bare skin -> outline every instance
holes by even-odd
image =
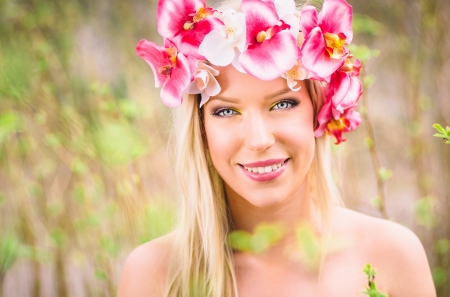
[[[376,281],[378,289],[392,297],[436,297],[427,258],[421,243],[411,231],[395,223],[370,217],[338,206],[332,212],[331,233],[334,240],[343,244],[337,249],[330,250],[321,269],[313,270],[303,262],[293,258],[289,252],[295,239],[295,227],[301,221],[308,221],[315,230],[322,230],[320,225],[310,210],[307,174],[314,152],[313,107],[304,83],[299,83],[302,88],[299,92],[286,91],[286,81],[280,78],[269,82],[262,82],[251,76],[238,72],[232,67],[222,67],[218,79],[223,91],[204,106],[206,136],[212,161],[219,174],[223,177],[234,228],[249,231],[262,222],[281,222],[288,227],[284,239],[261,254],[235,253],[235,268],[237,276],[238,293],[240,297],[266,296],[301,297],[340,297],[365,296],[360,294],[368,283],[362,269],[367,262],[378,269]],[[173,235],[169,234],[138,247],[129,257],[125,264],[119,288],[118,297],[162,296],[173,239]],[[263,183],[250,179],[243,170],[243,164],[272,159],[289,159],[282,174],[273,180]]]
[[[273,255],[269,256],[270,252],[264,255],[236,254],[236,269],[238,276],[238,284],[239,296],[313,296],[340,297],[365,296],[360,293],[367,284],[367,279],[362,272],[363,265],[370,263],[377,268],[376,284],[379,290],[393,297],[432,297],[436,296],[427,259],[423,248],[417,237],[407,228],[392,222],[374,218],[343,208],[337,208],[335,212],[336,223],[334,233],[343,235],[348,239],[349,244],[338,252],[329,254],[320,275],[320,283],[317,275],[311,274],[300,264]],[[125,263],[120,283],[118,297],[162,296],[165,283],[165,275],[170,255],[171,244],[173,236],[170,234],[142,245],[132,252]]]

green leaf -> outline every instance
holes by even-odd
[[[435,226],[436,224],[436,220],[434,212],[435,199],[434,198],[430,196],[426,196],[426,197],[420,199],[416,201],[415,208],[415,217],[417,221],[419,224],[430,228]]]
[[[447,138],[447,136],[442,134],[437,133],[433,135],[434,137]]]
[[[1,114],[0,115],[0,144],[5,142],[9,136],[10,135],[21,129],[23,123],[19,115],[11,111]]]
[[[368,75],[364,77],[363,82],[364,88],[367,89],[371,87],[375,81],[376,79],[374,75]]]
[[[382,200],[380,196],[377,196],[375,197],[370,200],[371,205],[378,209],[381,209],[383,205],[383,204]]]
[[[7,272],[13,265],[18,258],[19,257],[20,243],[18,239],[14,234],[10,233],[4,233],[0,238],[0,272],[3,274]]]
[[[445,130],[440,124],[436,123],[432,125],[437,131],[444,135],[446,134],[445,131]]]
[[[444,285],[447,281],[448,277],[446,270],[440,267],[436,267],[432,269],[432,275],[433,281],[436,287],[440,287]]]
[[[232,248],[240,251],[251,252],[252,250],[251,238],[251,234],[248,232],[241,230],[230,232],[227,238],[228,243],[229,243]]]
[[[266,250],[271,246],[277,242],[283,237],[284,233],[284,229],[282,225],[278,224],[273,224],[261,223],[254,229],[253,234],[243,230],[239,230],[231,232],[228,236],[227,240],[231,247],[240,251],[256,253],[260,253]]]
[[[255,228],[254,233],[251,239],[251,246],[253,251],[257,253],[265,250],[281,239],[284,233],[283,229],[281,225],[273,224],[268,224],[262,223]]]
[[[373,142],[372,138],[368,137],[367,136],[364,140],[365,145],[369,148],[372,148],[373,146]]]
[[[436,242],[434,248],[435,252],[439,254],[446,254],[450,249],[450,241],[447,239],[441,239],[437,241]]]
[[[392,176],[392,171],[386,168],[382,167],[383,168],[380,168],[378,173],[380,178],[381,178],[382,181],[386,181],[388,179]]]

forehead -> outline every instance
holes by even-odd
[[[288,87],[286,79],[280,77],[274,80],[268,81],[262,81],[248,74],[239,72],[231,65],[223,67],[215,67],[220,73],[216,78],[222,88],[218,96],[237,98],[263,98],[269,94],[273,94],[286,89]],[[299,93],[305,93],[304,81],[299,81],[299,86],[303,86]]]

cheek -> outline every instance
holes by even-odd
[[[211,159],[214,166],[219,173],[223,170],[225,165],[229,163],[230,158],[232,158],[234,149],[237,142],[236,137],[233,137],[232,129],[224,123],[217,123],[217,121],[211,121],[205,120],[205,130],[207,143]]]

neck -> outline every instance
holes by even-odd
[[[282,239],[278,241],[267,249],[260,255],[263,257],[283,257],[286,250],[291,250],[293,245],[297,244],[299,239],[297,234],[298,228],[307,226],[316,235],[320,234],[321,224],[316,213],[314,213],[306,180],[304,185],[291,195],[280,202],[266,207],[259,207],[250,203],[244,198],[240,196],[226,185],[226,190],[227,198],[232,220],[232,230],[242,230],[254,234],[255,228],[262,223],[269,224],[276,224],[281,227],[283,235]]]

